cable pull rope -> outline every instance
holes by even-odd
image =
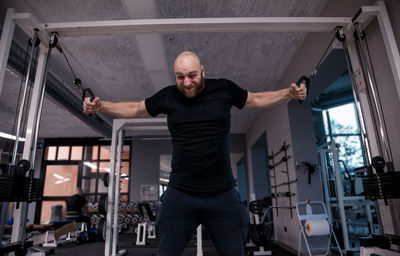
[[[65,53],[64,52],[62,47],[58,39],[58,34],[57,32],[53,32],[49,43],[49,47],[55,47],[63,56],[74,78],[73,82],[77,88],[78,88],[81,93],[83,102],[86,97],[90,97],[90,101],[92,102],[94,100],[95,96],[93,92],[92,92],[90,88],[84,88],[83,89],[81,80],[77,77]]]

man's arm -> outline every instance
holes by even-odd
[[[266,108],[289,99],[293,99],[304,100],[306,96],[306,88],[303,83],[299,88],[296,84],[292,84],[289,88],[273,91],[269,91],[259,92],[255,93],[249,92],[248,93],[247,99],[244,107],[252,109],[261,108]]]
[[[83,105],[84,113],[89,114],[95,113],[100,111],[105,113],[110,114],[119,118],[135,118],[148,117],[151,115],[147,111],[144,100],[137,102],[113,102],[100,100],[97,96],[91,103],[89,98],[85,98]]]

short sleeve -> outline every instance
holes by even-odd
[[[248,92],[240,87],[235,83],[229,80],[226,80],[228,84],[228,90],[230,94],[231,102],[231,104],[239,109],[242,109],[244,106],[247,100]]]
[[[167,93],[168,87],[162,89],[152,96],[148,98],[145,99],[145,105],[147,110],[149,114],[153,117],[157,116],[159,114],[166,113],[166,110],[164,102],[165,102],[165,98]]]

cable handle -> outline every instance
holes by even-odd
[[[90,97],[90,102],[93,102],[94,98],[95,100],[95,96],[94,94],[91,90],[90,88],[85,88],[84,90],[81,84],[81,80],[79,78],[75,78],[74,80],[74,84],[78,87],[82,94],[82,100],[83,102],[86,97]]]
[[[300,84],[304,82],[305,82],[306,88],[307,90],[306,95],[307,97],[309,93],[310,83],[310,79],[306,76],[301,76],[296,83],[297,86],[300,87]],[[303,100],[299,100],[297,101],[301,104],[305,101]]]
[[[92,101],[96,98],[95,97],[94,93],[91,90],[90,88],[85,88],[84,90],[83,88],[82,97],[83,102],[86,97],[90,97],[90,102],[94,102]]]

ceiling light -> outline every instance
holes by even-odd
[[[169,182],[169,179],[160,178],[159,180],[165,182]]]
[[[63,180],[64,178],[64,177],[55,173],[53,173],[53,176],[58,179]]]
[[[97,166],[96,165],[91,163],[92,162],[86,162],[88,161],[84,162],[84,166],[85,165],[93,169],[97,169]]]
[[[16,140],[16,136],[1,132],[0,133],[0,137],[12,140]],[[20,141],[25,141],[25,138],[19,137],[18,141],[19,140]]]

